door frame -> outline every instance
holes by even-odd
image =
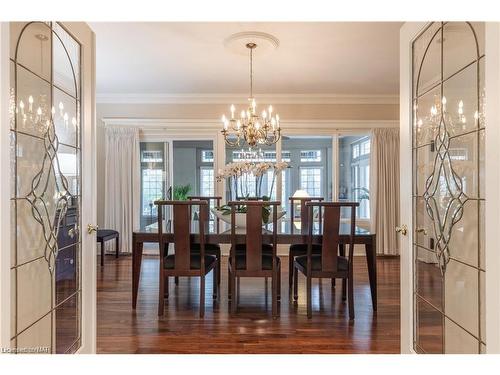
[[[486,199],[485,212],[485,247],[486,269],[485,301],[486,313],[486,353],[500,353],[500,282],[500,257],[498,253],[498,238],[497,233],[500,226],[500,198],[499,194],[500,176],[500,68],[500,23],[486,21],[485,26],[486,53],[485,70],[486,97],[485,182]],[[400,192],[412,192],[413,177],[407,173],[412,171],[412,91],[411,86],[412,63],[411,44],[426,27],[429,22],[408,22],[403,25],[400,30]],[[415,353],[413,346],[414,329],[413,294],[413,216],[411,194],[400,194],[400,221],[409,227],[408,236],[400,236],[401,250],[400,258],[401,302],[401,353]]]
[[[95,234],[89,235],[86,230],[86,223],[96,223],[96,173],[95,94],[95,35],[87,24],[82,22],[63,22],[64,27],[83,45],[81,58],[82,72],[82,129],[86,129],[82,134],[82,195],[90,204],[82,205],[81,223],[84,228],[80,228],[82,245],[81,284],[81,317],[81,345],[77,353],[96,353],[96,243]],[[0,318],[0,348],[10,348],[11,326],[11,300],[10,265],[11,259],[10,242],[11,225],[10,214],[10,185],[11,181],[10,162],[10,135],[9,116],[10,82],[10,47],[9,22],[0,22],[0,172],[2,176],[2,184],[0,184]]]
[[[400,28],[400,193],[400,221],[413,229],[412,200],[411,194],[413,177],[411,177],[412,167],[412,114],[411,110],[412,92],[411,82],[412,72],[412,43],[428,24],[428,22],[407,22]],[[408,230],[408,236],[400,236],[400,349],[403,354],[415,353],[413,346],[413,338],[414,334],[413,325],[414,316],[413,311],[413,252],[412,248],[413,238],[412,230]],[[410,178],[406,175],[410,172]]]
[[[87,230],[87,224],[96,225],[97,221],[96,144],[96,101],[95,97],[96,89],[95,59],[96,54],[95,43],[95,34],[85,22],[61,22],[78,42],[82,45],[80,60],[81,70],[81,106],[82,121],[81,128],[81,140],[82,144],[81,167],[82,185],[81,189],[82,201],[89,202],[81,206],[81,225],[80,232],[82,244],[81,249],[81,314],[82,318],[81,325],[81,346],[76,353],[89,354],[96,353],[97,324],[96,320],[97,302],[97,294],[96,290],[97,284],[97,251],[96,232],[89,234]]]

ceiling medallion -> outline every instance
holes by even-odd
[[[273,114],[274,110],[271,104],[267,110],[263,110],[260,116],[257,112],[257,104],[253,94],[253,51],[257,48],[257,44],[253,42],[249,42],[244,45],[249,50],[250,64],[250,95],[248,99],[249,104],[247,110],[241,110],[239,118],[235,117],[236,108],[232,103],[230,107],[231,114],[229,118],[224,115],[222,117],[223,128],[222,131],[226,144],[233,147],[240,146],[244,140],[251,148],[257,145],[271,145],[276,143],[280,138],[280,119],[278,114]]]

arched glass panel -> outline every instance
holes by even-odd
[[[80,148],[80,45],[59,23],[32,22],[28,23],[11,23],[11,106],[11,167],[12,178],[11,195],[12,249],[11,280],[12,286],[11,347],[19,352],[39,352],[62,353],[75,352],[80,346],[81,287],[80,278],[81,257],[80,220],[81,153]]]
[[[430,353],[483,353],[486,342],[484,327],[484,285],[485,273],[484,250],[484,77],[484,24],[463,22],[432,23],[413,43],[413,100],[414,224],[414,330],[414,347],[417,352]]]

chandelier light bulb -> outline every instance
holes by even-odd
[[[242,110],[240,114],[240,116],[243,120],[245,118],[246,114],[244,110]]]
[[[38,107],[37,110],[37,115],[40,116],[42,115],[42,111],[41,107]]]
[[[267,114],[265,110],[263,110],[262,113],[262,118],[265,120],[267,118]]]
[[[268,109],[269,114],[271,117],[273,110],[273,108],[271,104]]]
[[[257,121],[255,125],[255,127],[258,131],[259,130],[261,125],[259,121]]]
[[[224,115],[222,115],[221,120],[224,125],[226,122],[226,116]]]
[[[33,104],[34,101],[33,96],[30,95],[28,99],[29,104]]]
[[[19,106],[21,110],[24,110],[24,106],[25,106],[23,101],[21,99],[20,101]]]
[[[236,124],[237,130],[239,130],[241,126],[241,121],[239,120],[237,120]]]
[[[231,118],[234,119],[235,106],[232,104],[230,108],[231,112]]]

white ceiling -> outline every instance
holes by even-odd
[[[246,31],[256,31],[270,33],[279,39],[280,47],[266,56],[255,56],[254,61],[254,91],[258,94],[326,94],[349,95],[397,95],[399,87],[399,30],[401,23],[382,22],[272,23],[113,23],[91,23],[97,39],[97,94],[246,94],[248,90],[248,58],[231,52],[224,48],[224,39],[234,33]]]

